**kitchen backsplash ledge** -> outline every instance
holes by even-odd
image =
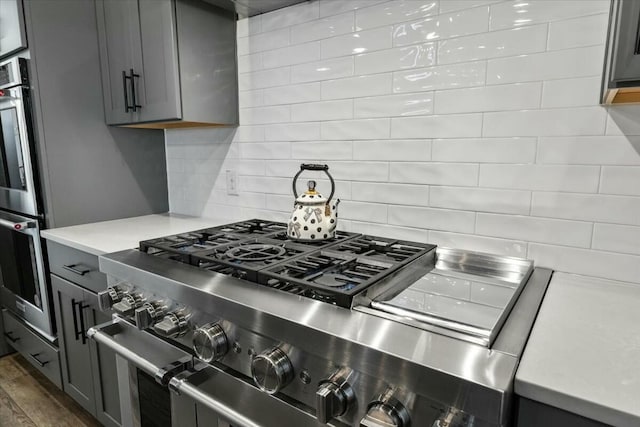
[[[258,217],[285,221],[293,202],[291,180],[301,162],[328,163],[337,182],[337,195],[342,199],[340,229],[419,241],[454,247],[534,259],[537,264],[562,271],[640,283],[640,107],[602,107],[598,103],[610,1],[527,1],[315,0],[238,22],[240,126],[234,130],[166,131],[170,207],[172,211],[230,221]],[[227,169],[238,173],[238,195],[227,194]],[[325,193],[329,181],[318,179],[319,190]]]

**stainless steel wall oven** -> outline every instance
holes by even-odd
[[[15,57],[0,63],[0,297],[3,305],[52,340],[55,332],[51,314],[48,291],[44,249],[41,242],[40,229],[43,225],[42,208],[36,159],[30,84],[27,59]]]

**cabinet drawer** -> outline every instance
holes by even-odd
[[[6,310],[2,310],[2,314],[5,331],[5,336],[12,347],[21,354],[44,375],[59,387],[62,388],[59,354],[58,349],[40,337],[12,315]]]
[[[85,288],[97,292],[107,289],[107,280],[105,275],[99,271],[98,257],[79,250],[50,241],[47,242],[50,271],[58,276],[80,285]]]

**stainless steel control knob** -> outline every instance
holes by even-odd
[[[394,389],[388,389],[385,393],[381,394],[368,405],[367,413],[360,423],[360,427],[409,427],[411,423],[409,412],[406,408],[398,399],[394,397]]]
[[[206,362],[216,361],[222,358],[229,351],[228,339],[222,327],[218,324],[207,324],[195,330],[193,337],[193,348],[195,353],[198,358]]]
[[[98,304],[101,311],[106,311],[110,309],[114,303],[119,302],[122,298],[124,292],[122,288],[116,285],[115,286],[109,287],[104,291],[98,292]]]
[[[133,315],[135,310],[140,307],[144,304],[145,300],[140,294],[132,293],[124,293],[120,301],[112,305],[112,309],[119,314],[126,316]]]
[[[153,326],[154,331],[160,335],[165,337],[172,338],[184,335],[188,330],[188,320],[184,312],[178,311],[174,311],[165,315],[162,320]]]
[[[169,308],[161,301],[153,301],[145,303],[139,308],[136,309],[134,315],[137,328],[141,330],[147,329],[164,317],[164,316]]]
[[[345,377],[341,373],[336,373],[327,380],[321,382],[316,393],[316,415],[319,422],[326,424],[334,418],[344,414],[355,400],[355,394],[351,385],[347,382]]]
[[[261,390],[270,394],[276,393],[290,383],[294,377],[294,369],[290,360],[284,351],[276,347],[254,357],[251,363],[251,371],[255,383]]]

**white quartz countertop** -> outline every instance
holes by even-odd
[[[515,390],[519,395],[608,424],[619,426],[640,425],[640,285],[636,285],[559,273],[555,273],[549,287],[516,375]]]
[[[100,255],[138,247],[139,242],[143,240],[200,229],[221,224],[215,220],[174,214],[155,214],[150,215],[100,222],[67,227],[44,230],[40,233],[44,238],[94,255]]]

